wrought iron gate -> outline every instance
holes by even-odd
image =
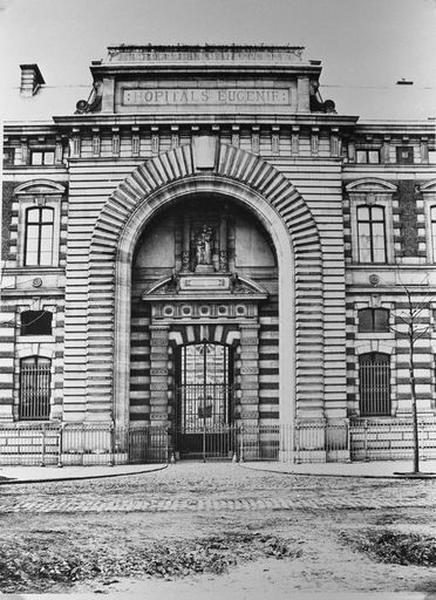
[[[222,457],[231,455],[233,443],[232,438],[232,386],[231,347],[221,344],[204,342],[199,344],[191,344],[180,347],[177,359],[176,421],[175,446],[181,456],[206,457]]]

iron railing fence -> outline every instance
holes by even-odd
[[[127,433],[127,449],[129,462],[138,464],[154,462],[165,463],[169,460],[169,432],[167,427],[159,426],[145,426],[138,425],[130,427]]]
[[[350,433],[350,460],[355,461],[394,460],[408,459],[412,457],[414,445],[412,419],[408,418],[383,418],[385,419],[357,418],[351,420],[349,425]],[[419,417],[418,422],[419,457],[423,460],[436,459],[436,419],[432,417]]]
[[[190,427],[185,426],[177,427],[173,427],[169,430],[170,444],[170,453],[176,457],[209,460],[218,459],[232,459],[238,450],[238,441],[240,434],[240,426],[224,424],[206,425],[205,422],[201,428],[196,426]]]
[[[0,424],[0,465],[9,465],[46,466],[59,464],[60,454],[60,425],[56,423],[44,423],[24,422],[26,423]]]
[[[263,461],[292,460],[296,462],[355,461],[412,459],[413,450],[412,419],[394,419],[356,418],[351,420],[335,423],[298,423],[292,427],[279,425],[230,425],[207,428],[201,433],[195,432],[196,440],[184,440],[195,452],[181,454],[181,458],[232,459],[243,461]],[[127,429],[116,429],[109,423],[55,423],[22,422],[9,424],[0,424],[0,465],[77,465],[139,463],[163,463],[178,455],[180,430],[164,426],[133,424]],[[420,459],[436,458],[436,418],[419,418]],[[190,435],[184,428],[183,435]]]

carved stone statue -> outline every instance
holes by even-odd
[[[212,265],[212,242],[213,232],[211,227],[207,225],[203,225],[202,229],[200,231],[197,235],[195,243],[196,253],[196,257],[197,265]]]

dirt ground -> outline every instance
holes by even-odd
[[[152,577],[141,574],[128,576],[104,574],[75,582],[45,585],[35,580],[20,588],[3,587],[3,591],[25,591],[114,592],[137,594],[144,598],[201,598],[268,599],[289,598],[289,592],[384,592],[417,591],[436,594],[436,567],[382,563],[373,556],[359,551],[346,540],[368,531],[393,531],[436,536],[434,493],[436,482],[412,483],[399,481],[304,477],[293,477],[263,473],[248,473],[239,468],[219,466],[208,469],[193,466],[166,472],[102,482],[63,483],[1,488],[0,498],[9,503],[17,500],[24,509],[0,513],[0,545],[5,551],[10,544],[20,545],[37,556],[47,551],[71,554],[84,560],[91,551],[110,556],[122,555],[126,547],[139,549],[146,545],[182,543],[205,539],[211,536],[257,533],[283,540],[297,553],[289,557],[250,556],[249,548],[236,557],[236,563],[220,576],[213,573],[193,574],[189,571],[182,577]],[[222,500],[240,498],[245,504],[243,509],[207,510],[178,510],[177,497],[189,503],[189,499],[209,497]],[[126,495],[136,499],[168,501],[168,510],[121,511],[104,509],[104,503]],[[342,508],[335,503],[339,497],[365,497],[367,508]],[[295,509],[268,509],[268,498],[295,498]],[[398,498],[400,508],[385,508],[381,499]],[[89,501],[89,511],[74,512],[74,504]],[[64,511],[65,499],[70,499],[71,509]],[[404,506],[404,497],[410,505]]]

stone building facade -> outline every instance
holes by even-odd
[[[289,459],[296,444],[302,460],[362,458],[361,449],[372,458],[391,456],[395,445],[406,452],[411,411],[408,344],[403,316],[410,295],[419,312],[416,323],[426,329],[416,343],[415,366],[419,414],[426,424],[425,437],[429,449],[436,445],[435,411],[436,407],[436,178],[434,122],[360,122],[359,117],[340,114],[331,100],[323,101],[318,91],[321,62],[306,60],[302,48],[285,46],[122,46],[109,48],[106,60],[92,62],[93,87],[88,99],[77,102],[76,110],[44,122],[5,123],[3,169],[0,439],[15,452],[17,430],[68,430],[59,448],[59,436],[49,440],[60,455],[92,454],[95,462],[133,460],[134,432],[148,432],[137,439],[149,449],[159,448],[152,432],[166,431],[164,453],[237,455],[241,441],[231,438],[243,429],[248,456]],[[45,81],[36,65],[22,65],[22,93],[30,104]]]

